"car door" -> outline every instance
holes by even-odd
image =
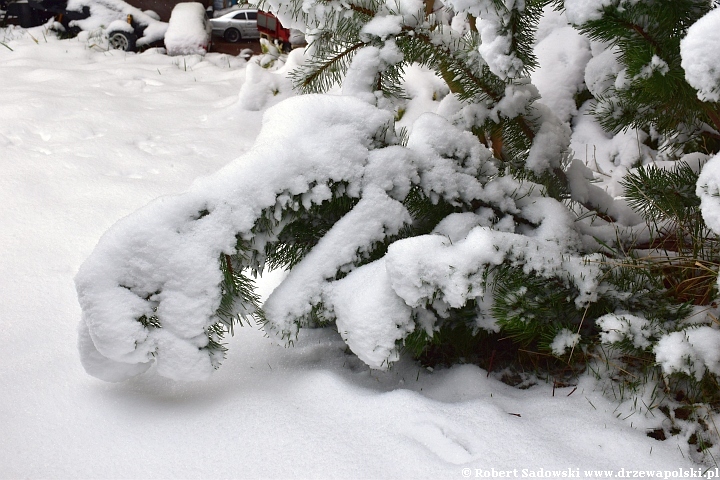
[[[244,12],[238,12],[231,17],[227,22],[226,28],[234,28],[240,31],[242,37],[245,37],[244,26],[245,20],[246,22],[246,17]]]
[[[257,11],[246,11],[247,18],[245,22],[243,22],[244,26],[243,35],[246,38],[259,38],[259,33],[257,27]]]

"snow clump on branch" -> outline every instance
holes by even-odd
[[[583,243],[564,207],[529,184],[499,174],[492,155],[477,139],[434,114],[426,114],[418,118],[405,148],[396,144],[391,114],[352,97],[307,95],[289,99],[266,111],[262,131],[251,151],[213,176],[197,181],[184,195],[161,198],[116,224],[104,237],[78,273],[76,283],[83,312],[79,346],[88,373],[115,382],[143,372],[155,361],[158,375],[191,381],[208,377],[225,356],[216,337],[224,286],[221,262],[232,255],[232,269],[263,271],[268,246],[277,244],[283,231],[295,218],[342,196],[351,199],[353,205],[294,267],[264,305],[265,329],[271,336],[290,342],[315,310],[333,321],[353,352],[372,368],[386,368],[399,357],[397,347],[423,317],[422,328],[432,331],[439,319],[426,310],[431,302],[438,315],[483,295],[481,273],[485,267],[506,261],[524,261],[526,272],[549,277],[567,277],[581,293],[577,300],[581,305],[593,298],[598,276],[597,267],[578,253]],[[477,201],[509,218],[496,223],[478,220],[452,248],[442,233],[392,241],[414,221],[403,202],[417,189],[430,199],[461,205]],[[368,255],[382,242],[391,242],[385,259],[367,264]],[[254,312],[254,307],[244,298],[234,311]],[[518,231],[512,216],[521,216],[531,222]]]

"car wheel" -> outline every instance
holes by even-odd
[[[240,31],[234,28],[228,28],[224,33],[224,37],[226,41],[233,43],[235,43],[241,40],[241,36]]]
[[[136,46],[136,36],[130,33],[122,31],[117,31],[108,33],[108,43],[109,49],[113,49],[125,51],[134,51]]]

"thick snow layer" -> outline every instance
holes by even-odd
[[[608,6],[613,4],[613,0],[565,0],[564,5],[568,20],[575,25],[579,25],[588,21],[600,19],[603,7]]]
[[[292,85],[290,80],[284,76],[276,74],[262,67],[256,63],[252,62],[247,65],[245,80],[239,91],[239,101],[243,109],[254,111],[260,111],[276,103],[280,100],[287,98],[292,92]]]
[[[696,192],[701,201],[701,211],[704,219],[708,227],[713,230],[716,234],[720,235],[720,156],[716,155],[708,160],[704,165],[698,178]]]
[[[568,122],[577,112],[575,97],[584,87],[584,77],[585,67],[591,57],[588,40],[581,35],[573,28],[569,26],[554,29],[537,44],[534,50],[540,64],[553,67],[534,71],[531,75],[533,82],[537,87],[543,102],[564,122]]]
[[[106,383],[87,375],[80,363],[76,349],[79,309],[72,279],[106,230],[118,220],[160,196],[186,191],[196,178],[211,174],[249,149],[260,128],[261,113],[243,108],[238,93],[245,80],[244,60],[217,54],[188,58],[187,68],[153,50],[140,54],[99,51],[78,40],[59,40],[37,28],[26,34],[18,29],[0,29],[0,68],[0,170],[0,226],[0,321],[3,343],[0,353],[0,410],[3,414],[0,442],[0,478],[346,478],[399,478],[458,479],[467,472],[523,469],[547,478],[547,469],[596,470],[670,470],[698,468],[684,458],[674,437],[662,443],[647,437],[644,429],[656,427],[652,418],[632,424],[617,417],[617,403],[601,395],[590,378],[573,389],[538,385],[523,391],[502,384],[475,366],[461,366],[432,373],[401,360],[390,372],[371,371],[354,356],[345,353],[346,343],[331,329],[302,331],[293,349],[275,346],[255,327],[238,328],[228,343],[233,353],[214,377],[203,383],[177,383],[159,376],[155,365],[146,374],[123,383]],[[265,297],[278,279],[268,275],[260,285]],[[463,221],[453,226],[459,236],[471,225]],[[407,176],[406,162],[397,161],[393,168]],[[383,186],[403,191],[405,183]]]
[[[384,258],[351,272],[347,277],[333,284],[328,295],[334,307],[334,312],[338,331],[351,350],[365,363],[372,368],[381,369],[389,367],[391,362],[397,362],[400,357],[397,342],[405,338],[415,327],[411,317],[411,308],[392,290]]]
[[[184,2],[178,4],[173,8],[164,40],[168,55],[206,54],[209,47],[212,29],[208,21],[204,5],[198,2]]]
[[[688,29],[686,37],[680,42],[680,51],[682,59],[681,65],[685,72],[685,77],[688,83],[698,90],[698,96],[701,100],[715,102],[720,101],[720,48],[720,9],[716,8],[708,13]]]
[[[669,374],[675,372],[683,372],[700,380],[707,370],[716,375],[720,375],[720,330],[707,326],[701,326],[667,334],[661,337],[654,349],[657,362],[662,366],[664,373]]]

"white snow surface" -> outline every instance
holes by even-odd
[[[607,314],[599,318],[597,322],[602,331],[601,336],[603,343],[612,344],[627,339],[637,348],[643,349],[651,345],[649,338],[658,333],[653,327],[653,324],[645,318],[636,316],[628,313],[622,314]]]
[[[682,372],[695,377],[699,380],[707,370],[716,375],[720,374],[720,350],[718,346],[720,342],[720,331],[709,326],[701,326],[664,335],[658,342],[654,349],[658,363],[661,364],[665,373]]]
[[[720,234],[720,156],[714,154],[702,167],[697,183],[696,193],[701,201],[701,211],[704,219],[709,228],[713,230],[716,234]]]
[[[204,55],[209,48],[211,37],[212,28],[206,18],[205,6],[198,2],[183,2],[177,4],[172,10],[164,40],[168,55],[184,55],[195,54]]]
[[[599,19],[601,16],[602,8],[613,4],[613,0],[566,0],[564,4],[568,19],[572,24],[579,25],[588,21]]]
[[[680,51],[682,59],[681,65],[685,72],[685,77],[688,83],[698,90],[698,98],[704,101],[715,102],[720,101],[720,69],[718,65],[720,61],[720,8],[714,8],[689,28],[686,35],[682,40],[680,46]]]
[[[95,50],[81,40],[60,40],[40,30],[0,29],[0,74],[0,163],[3,174],[0,178],[0,263],[3,281],[0,296],[2,343],[0,350],[0,428],[0,478],[314,478],[465,478],[465,472],[523,469],[549,479],[547,469],[611,470],[666,470],[697,467],[683,457],[674,438],[660,442],[647,437],[644,430],[660,420],[651,418],[632,424],[617,417],[617,403],[603,396],[588,377],[576,389],[539,384],[523,391],[503,384],[472,365],[429,372],[401,359],[387,372],[373,371],[346,350],[340,335],[330,329],[302,330],[293,348],[279,348],[254,327],[236,328],[235,336],[228,339],[231,355],[209,381],[179,383],[159,376],[157,367],[124,383],[107,383],[89,376],[79,362],[77,326],[81,314],[72,280],[109,226],[151,201],[162,208],[163,196],[185,192],[197,178],[209,175],[251,149],[259,130],[264,107],[273,103],[271,92],[257,110],[245,109],[239,93],[245,81],[245,60],[220,54],[184,58],[185,65],[152,49],[142,54]],[[373,264],[353,272],[338,287],[351,288]],[[267,298],[279,273],[263,278],[260,291]],[[454,226],[454,231],[483,223],[468,218]],[[359,304],[337,305],[354,315],[363,308]],[[368,295],[381,295],[388,290],[362,286]],[[179,250],[173,260],[201,263],[201,258],[184,259]],[[348,332],[349,338],[367,339],[368,332]],[[387,191],[406,188],[402,183],[382,187]],[[407,175],[401,160],[394,167]],[[288,119],[287,128],[302,118]],[[392,310],[373,313],[392,316]]]
[[[584,85],[583,71],[590,58],[589,42],[570,25],[554,29],[537,44],[534,50],[540,64],[551,64],[555,67],[539,75],[531,76],[542,97],[542,102],[551,107],[560,120],[567,122],[577,113],[574,96],[583,89]]]

